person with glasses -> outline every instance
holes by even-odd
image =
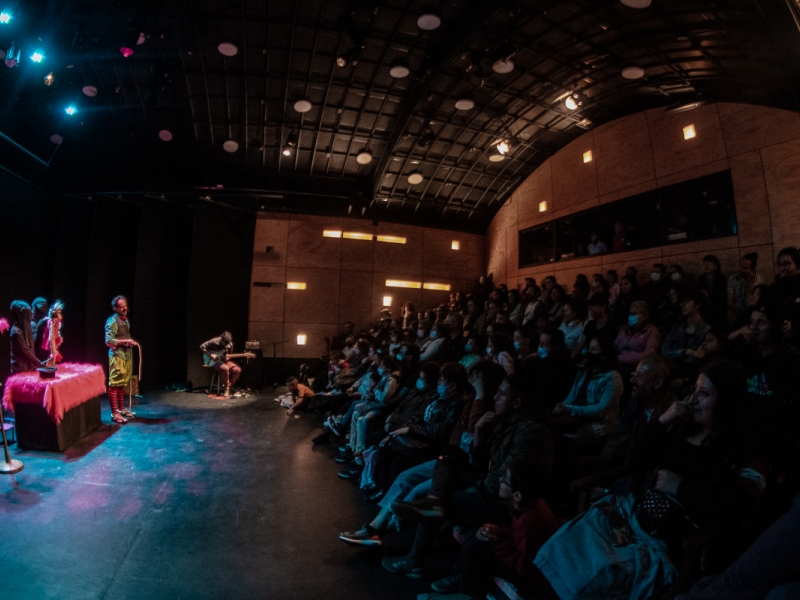
[[[797,347],[800,343],[800,274],[798,270],[800,266],[800,251],[793,247],[786,247],[779,252],[776,260],[777,269],[775,283],[768,288],[764,299],[775,303],[783,312],[785,320],[782,329],[784,338]]]

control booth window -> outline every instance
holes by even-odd
[[[678,243],[735,235],[737,230],[734,198],[730,170],[721,172],[639,194],[539,225],[519,232],[519,268],[566,260],[579,257],[623,252]]]

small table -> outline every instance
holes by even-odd
[[[9,376],[6,383],[3,399],[4,408],[15,414],[18,447],[24,449],[54,451],[62,452],[74,443],[101,425],[100,414],[100,396],[106,392],[106,380],[103,368],[98,365],[66,363],[59,365],[55,378],[47,379],[40,378],[37,371]]]

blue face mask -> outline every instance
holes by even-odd
[[[437,387],[437,391],[438,395],[442,398],[446,398],[448,393],[449,386],[438,384]]]
[[[384,368],[383,367],[379,367],[377,370],[378,374],[381,376],[383,376],[385,372]]]
[[[634,315],[632,314],[628,316],[628,325],[632,327],[637,325],[639,321],[639,319],[638,315]]]
[[[467,353],[471,353],[473,349],[473,348],[472,344],[467,343],[466,345],[465,343],[465,350]]]
[[[416,388],[419,390],[423,390],[425,387],[425,383],[421,378],[418,378],[417,382],[416,380]]]
[[[435,339],[437,335],[435,331],[431,331],[430,333],[430,337],[431,339]]]
[[[515,350],[519,351],[521,344],[520,342],[516,341],[514,341],[513,344]]]
[[[537,352],[540,358],[545,359],[548,355],[548,350],[545,348],[541,346],[537,348]]]

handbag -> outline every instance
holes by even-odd
[[[677,499],[670,495],[655,489],[648,489],[637,502],[634,511],[636,518],[643,530],[653,537],[664,540],[668,537],[674,539],[684,537],[693,524],[683,506]]]

